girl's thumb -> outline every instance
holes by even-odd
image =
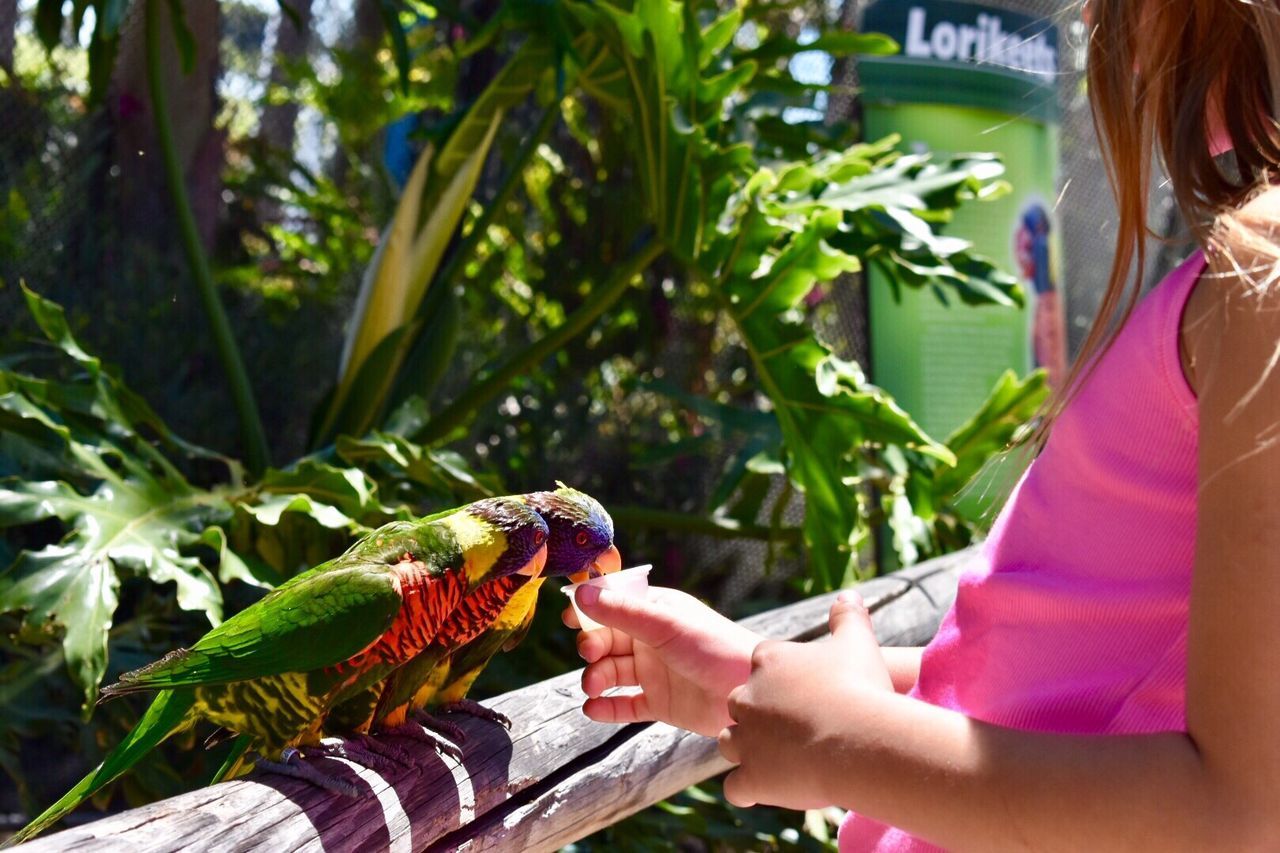
[[[869,612],[860,594],[856,590],[848,589],[839,592],[829,612],[829,629],[832,636],[838,637],[860,628],[865,633],[873,633]]]

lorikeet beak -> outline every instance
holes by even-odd
[[[542,573],[547,557],[547,546],[544,544],[527,564],[516,572],[516,574],[527,576],[531,578],[536,578]]]
[[[581,583],[592,578],[600,577],[621,570],[622,564],[620,553],[616,547],[611,544],[608,549],[601,553],[587,570],[569,576],[568,580],[572,583]]]

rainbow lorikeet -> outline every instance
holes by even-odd
[[[205,635],[197,643],[129,673],[103,691],[104,699],[136,691],[160,691],[141,720],[99,767],[9,841],[14,844],[38,834],[127,770],[167,737],[203,718],[238,734],[242,743],[265,754],[285,750],[284,771],[323,784],[328,781],[318,769],[295,762],[296,746],[318,744],[321,725],[329,709],[372,685],[428,647],[467,597],[484,583],[513,576],[538,576],[546,559],[548,528],[540,516],[523,502],[508,498],[490,498],[416,522],[394,522],[372,532],[339,557],[291,579]]]
[[[542,516],[549,528],[547,561],[542,574],[536,578],[510,577],[486,585],[467,598],[457,612],[469,609],[484,615],[471,621],[465,630],[442,630],[435,640],[407,664],[393,672],[384,682],[373,719],[374,728],[384,730],[401,726],[414,711],[438,708],[443,711],[465,711],[509,724],[505,718],[466,699],[464,695],[495,653],[516,646],[527,632],[533,618],[538,592],[546,576],[578,576],[576,580],[620,570],[621,558],[613,542],[613,521],[598,501],[584,493],[562,485],[554,491],[537,492],[518,497]],[[441,721],[415,716],[430,728],[441,727]],[[461,731],[446,725],[443,731],[458,738]],[[484,621],[483,630],[475,630]]]
[[[464,698],[468,689],[497,650],[514,646],[527,632],[543,577],[581,575],[580,579],[619,570],[622,561],[613,541],[613,522],[602,506],[589,495],[562,485],[556,490],[512,497],[537,511],[548,525],[548,557],[541,576],[534,578],[516,574],[488,581],[464,598],[427,648],[385,680],[350,694],[328,712],[322,731],[344,739],[324,741],[327,752],[370,766],[413,763],[413,757],[391,743],[368,737],[368,731],[412,737],[460,761],[463,753],[455,744],[465,738],[461,730],[442,719],[416,713],[427,706],[447,712],[465,711],[509,725],[508,719]],[[247,738],[241,737],[216,781],[234,772],[240,755],[248,748]],[[448,702],[433,701],[448,679]],[[432,733],[445,734],[452,742]]]

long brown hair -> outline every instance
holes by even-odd
[[[1229,251],[1241,231],[1232,213],[1280,170],[1280,132],[1275,121],[1280,114],[1280,0],[1089,0],[1088,86],[1091,104],[1119,214],[1117,248],[1106,291],[1097,316],[1063,388],[1046,410],[1039,440],[1108,345],[1137,302],[1143,275],[1153,148],[1158,148],[1176,200],[1191,231],[1205,248]],[[1214,157],[1208,133],[1215,125],[1225,130],[1235,156]]]

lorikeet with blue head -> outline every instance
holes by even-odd
[[[537,578],[510,577],[483,585],[458,610],[483,614],[471,620],[465,630],[442,630],[434,642],[407,664],[391,674],[383,685],[372,722],[376,730],[399,729],[414,712],[426,709],[468,712],[510,725],[505,718],[465,698],[471,686],[495,653],[515,647],[527,632],[534,616],[538,592],[546,577],[568,577],[575,582],[621,569],[621,557],[613,541],[613,521],[600,503],[587,494],[560,484],[558,489],[517,496],[544,519],[549,528],[547,560],[542,573]],[[431,728],[440,727],[440,721],[415,714],[414,718]],[[446,724],[444,732],[458,738],[460,731]],[[474,629],[488,619],[483,631]]]
[[[465,625],[469,611],[459,605],[484,584],[515,576],[525,579],[539,575],[547,556],[548,527],[537,512],[520,500],[493,497],[416,522],[394,522],[372,532],[339,557],[291,579],[205,635],[189,649],[179,649],[152,664],[126,674],[102,692],[104,699],[140,691],[159,691],[143,718],[98,768],[9,841],[16,844],[44,830],[123,773],[169,736],[203,719],[240,735],[238,746],[268,754],[285,751],[284,771],[324,785],[324,773],[297,761],[296,747],[317,744],[327,711],[378,682],[432,644],[446,624]]]

